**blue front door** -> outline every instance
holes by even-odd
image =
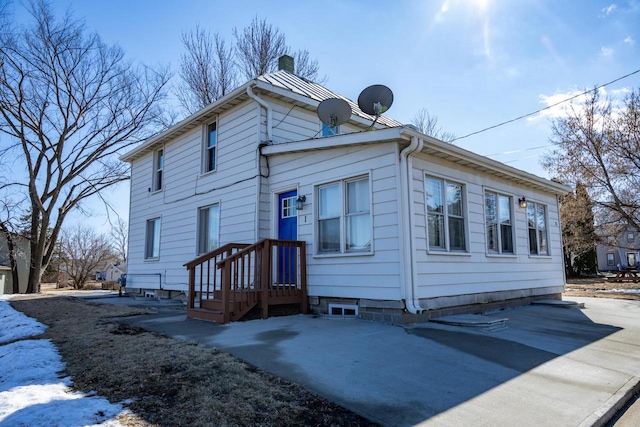
[[[296,207],[297,191],[295,190],[279,194],[278,199],[279,204],[278,214],[278,239],[283,240],[297,240],[297,212]],[[277,263],[278,269],[278,273],[277,282],[281,284],[287,284],[295,283],[297,274],[296,247],[279,246],[277,255],[278,259]]]

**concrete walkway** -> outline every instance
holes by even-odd
[[[123,318],[123,322],[227,351],[260,368],[295,382],[372,420],[391,426],[423,425],[428,426],[579,426],[603,425],[638,389],[640,378],[640,301],[571,298],[586,305],[584,309],[532,306],[491,314],[487,318],[508,318],[507,328],[491,332],[462,327],[428,323],[405,328],[351,319],[334,319],[301,315],[243,322],[222,325],[186,319],[183,312],[173,309],[160,309],[158,314]],[[110,298],[103,302],[137,304],[134,300],[127,298]]]

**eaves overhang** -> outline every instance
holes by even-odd
[[[408,145],[413,136],[425,140],[422,152],[477,171],[482,172],[537,190],[556,195],[565,195],[572,191],[570,187],[507,165],[464,149],[450,143],[444,142],[406,127],[397,127],[371,131],[365,131],[320,138],[263,146],[262,155],[271,156],[289,153],[324,150],[332,148],[382,143],[395,141],[403,145]]]
[[[242,103],[249,99],[247,92],[247,86],[255,86],[255,81],[252,80],[243,85],[199,111],[187,117],[171,127],[155,136],[150,138],[137,147],[120,156],[120,161],[131,162],[168,142],[173,140],[190,131],[211,121],[219,114]]]

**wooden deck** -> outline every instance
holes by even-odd
[[[184,265],[189,270],[189,287],[187,317],[223,323],[239,320],[255,307],[259,307],[263,318],[268,318],[270,306],[285,304],[300,304],[301,313],[308,312],[306,274],[306,242],[265,239],[252,245],[233,243],[228,244],[195,259]]]

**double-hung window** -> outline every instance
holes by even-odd
[[[214,171],[216,169],[217,153],[217,123],[215,122],[208,125],[206,129],[206,133],[204,138],[203,155],[203,173]]]
[[[160,218],[155,218],[153,219],[147,220],[146,225],[145,248],[145,259],[159,259],[160,239],[160,228],[161,222]]]
[[[159,148],[154,154],[154,166],[153,187],[153,191],[161,191],[163,184],[163,178],[164,156],[164,150]]]
[[[219,245],[219,204],[203,207],[198,209],[198,255],[206,253],[218,247]]]
[[[428,246],[430,250],[457,251],[467,251],[464,208],[464,185],[433,177],[426,177],[425,181],[426,191]]]
[[[371,252],[372,248],[371,212],[370,199],[370,188],[369,177],[367,176],[332,183],[318,187],[317,193],[318,199],[318,253],[336,253]]]
[[[532,255],[549,255],[546,210],[546,206],[538,203],[528,202],[527,207],[528,238],[529,240],[529,253]]]
[[[486,231],[487,249],[489,253],[500,254],[514,254],[514,249],[513,229],[512,206],[513,206],[512,197],[489,191],[485,191],[485,211]]]

